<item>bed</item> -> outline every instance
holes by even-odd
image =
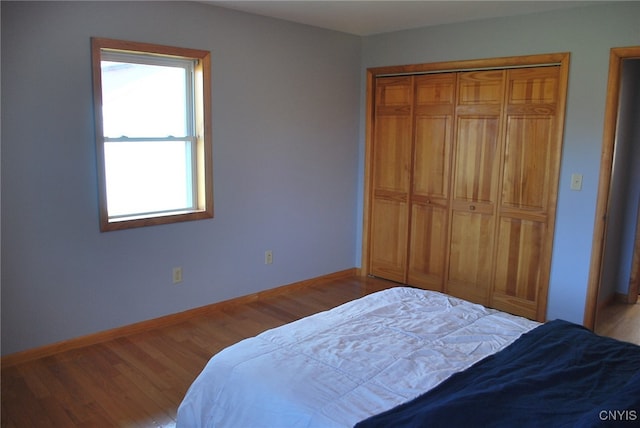
[[[574,426],[578,420],[590,427],[611,420],[636,422],[640,416],[640,347],[595,335],[582,327],[559,320],[542,324],[439,293],[407,287],[396,287],[375,293],[246,339],[214,355],[190,387],[178,409],[177,427],[389,427],[469,425],[471,414],[475,425]]]

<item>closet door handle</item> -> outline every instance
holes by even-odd
[[[470,211],[474,211],[476,210],[476,206],[474,205],[470,205],[469,208]]]

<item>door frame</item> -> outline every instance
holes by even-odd
[[[375,81],[377,77],[398,75],[434,73],[527,67],[556,64],[560,66],[560,80],[566,84],[568,79],[570,52],[492,58],[417,64],[376,67],[367,69],[366,90],[364,172],[362,249],[360,274],[367,277],[370,273],[371,256],[369,247],[371,230],[371,217],[372,201],[371,192],[373,188],[373,152],[375,97]],[[560,129],[564,130],[564,122],[566,103],[566,91],[563,97],[561,112],[561,125]],[[552,226],[555,219],[551,221]]]
[[[612,176],[616,133],[621,81],[622,62],[626,59],[633,58],[640,58],[640,46],[614,48],[610,50],[608,82],[605,110],[603,138],[602,152],[594,231],[592,243],[592,250],[583,324],[586,327],[593,330],[595,326],[598,298],[600,287],[604,254],[604,245],[606,229],[607,212]]]

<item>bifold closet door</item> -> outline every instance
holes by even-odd
[[[500,136],[505,70],[461,72],[458,77],[458,96],[453,153],[453,179],[451,209],[451,226],[449,250],[448,278],[445,291],[456,296],[485,305],[489,303],[494,259],[495,217],[500,167]]]
[[[560,68],[556,66],[508,70],[504,133],[504,163],[501,181],[501,197],[498,211],[496,269],[491,303],[493,307],[542,321],[545,316],[549,273],[551,257],[561,144],[559,129]]]
[[[567,76],[566,54],[526,59],[531,67],[518,61],[501,69],[478,68],[474,70],[433,72],[427,69],[423,74],[375,77],[368,179],[368,272],[373,275],[410,285],[439,291],[539,321],[545,320],[557,198]]]
[[[412,152],[412,183],[410,195],[410,220],[409,241],[408,284],[438,291],[443,291],[446,256],[446,244],[447,240],[451,149],[455,108],[456,80],[456,73],[445,73],[415,76],[414,105],[414,134]]]
[[[412,129],[413,77],[386,77],[376,79],[375,97],[372,186],[370,244],[370,271],[373,275],[399,282],[406,283],[406,272],[408,248],[409,204]]]

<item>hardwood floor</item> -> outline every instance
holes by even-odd
[[[225,308],[178,324],[120,338],[5,368],[1,372],[1,426],[7,427],[175,427],[176,410],[188,387],[213,354],[234,343],[263,331],[338,305],[373,292],[388,288],[397,284],[377,279],[355,277],[316,284],[281,295]]]
[[[607,305],[597,313],[595,332],[598,334],[611,337],[640,345],[640,301],[635,304],[629,304],[617,302]]]
[[[398,284],[377,279],[354,277],[328,282],[321,282],[277,296],[263,298],[246,304],[231,306],[172,325],[57,354],[5,368],[1,372],[1,427],[174,427],[177,408],[190,384],[213,354],[234,343],[263,331]],[[639,344],[640,305],[628,305],[627,311],[617,310],[600,314],[597,332]]]

